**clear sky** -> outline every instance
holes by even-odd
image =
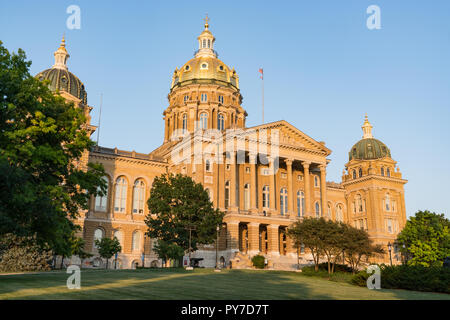
[[[450,1],[383,1],[379,0],[281,1],[109,1],[0,1],[0,39],[9,50],[24,49],[32,63],[31,72],[35,74],[54,65],[53,53],[58,47],[64,31],[69,54],[68,68],[84,82],[88,93],[88,103],[93,106],[92,123],[98,124],[100,93],[103,97],[100,145],[147,153],[162,144],[164,131],[162,113],[168,104],[167,99],[173,71],[190,59],[197,48],[196,37],[202,32],[205,13],[210,17],[210,29],[216,37],[215,48],[224,62],[238,71],[244,107],[248,113],[247,126],[261,124],[261,82],[257,70],[263,66],[265,78],[265,121],[269,122],[284,119],[318,141],[324,141],[332,151],[327,179],[339,182],[350,149],[362,136],[361,126],[366,111],[373,126],[373,136],[386,143],[408,182],[405,188],[408,217],[421,208],[450,215],[450,171],[448,167],[450,154]],[[370,30],[366,27],[367,7],[374,4],[381,8],[381,30]],[[74,4],[81,8],[81,29],[70,30],[66,28],[67,7]]]

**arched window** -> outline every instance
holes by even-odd
[[[267,186],[267,185],[263,187],[263,195],[262,199],[263,204],[263,208],[269,208],[270,203],[269,202],[269,196],[270,191],[269,186]]]
[[[97,211],[106,212],[107,210],[107,203],[109,188],[109,180],[108,178],[104,176],[102,179],[106,184],[106,188],[105,193],[103,196],[97,195],[95,198],[95,210]],[[97,190],[98,193],[100,191],[100,187],[98,187]]]
[[[210,48],[210,47],[211,42],[209,38],[208,40],[208,48]]]
[[[230,200],[230,182],[228,181],[226,181],[225,186],[225,194],[224,198],[225,202],[225,209],[227,209],[229,208]]]
[[[282,188],[280,191],[280,214],[283,215],[287,214],[288,205],[288,201],[287,190],[286,188]]]
[[[356,179],[356,172],[354,169],[352,172],[353,179]]]
[[[145,189],[145,185],[143,181],[144,180],[137,180],[134,185],[133,192],[133,213],[144,213],[144,207]]]
[[[327,214],[328,218],[331,218],[332,216],[332,211],[331,206],[329,203],[327,206]]]
[[[187,113],[183,114],[182,119],[182,130],[184,134],[187,130],[187,114],[185,114]]]
[[[305,201],[304,192],[303,192],[299,190],[297,193],[297,213],[299,217],[303,217],[304,215],[305,205]]]
[[[250,186],[249,184],[245,184],[244,187],[244,210],[249,210],[250,208]]]
[[[387,177],[390,177],[390,170],[391,169],[387,168],[386,173]]]
[[[357,212],[363,212],[362,198],[360,194],[357,194],[356,197],[356,204]]]
[[[210,160],[206,160],[205,163],[205,171],[209,172],[211,171],[211,167]]]
[[[320,183],[320,180],[318,176],[315,176],[314,179],[314,185],[315,187],[319,187]]]
[[[343,209],[341,204],[338,204],[336,207],[336,221],[341,222],[343,222]]]
[[[114,237],[117,238],[122,248],[121,252],[123,249],[123,235],[121,230],[116,230],[114,233]]]
[[[361,176],[363,175],[362,168],[359,168],[359,177],[363,177]]]
[[[219,114],[218,118],[218,122],[217,126],[218,130],[224,130],[224,118],[223,114]]]
[[[316,216],[317,218],[321,216],[320,207],[320,206],[319,202],[316,202],[315,205],[315,210]]]
[[[385,175],[384,168],[385,167],[381,167],[381,175],[384,176]]]
[[[141,243],[140,245],[141,239],[141,232],[137,230],[135,230],[132,235],[132,251],[140,251],[140,249]]]
[[[212,200],[212,195],[210,190],[211,189],[207,188],[205,190],[208,195],[209,200],[212,201],[213,199]]]
[[[208,114],[206,113],[201,113],[200,116],[200,129],[206,130],[208,125]]]
[[[97,248],[97,246],[95,242],[97,241],[95,240],[101,240],[104,236],[104,230],[101,228],[97,228],[96,230],[95,228],[94,235],[94,240],[93,247],[96,248]]]
[[[123,177],[119,177],[116,181],[115,202],[114,207],[114,211],[117,212],[125,212],[126,205],[127,191],[127,180]]]
[[[206,48],[206,39],[203,39],[203,48]]]

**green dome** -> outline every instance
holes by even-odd
[[[87,94],[83,83],[73,74],[66,69],[56,68],[52,68],[43,71],[36,75],[36,78],[41,81],[46,80],[50,80],[49,88],[53,91],[59,90],[61,91],[65,91],[81,100],[82,104],[87,104]]]
[[[389,149],[384,143],[379,140],[372,138],[365,138],[357,142],[351,149],[349,153],[349,161],[354,160],[352,159],[359,160],[369,160],[378,159],[386,157],[392,157]]]

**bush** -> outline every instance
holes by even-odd
[[[35,239],[31,237],[21,237],[11,234],[3,235],[0,241],[0,272],[12,272],[35,271],[46,271],[50,270],[49,261],[51,261],[52,256],[49,252],[42,249],[37,245]]]
[[[343,272],[352,273],[352,268],[346,265],[342,264],[335,264],[334,271],[335,272]],[[319,270],[323,270],[328,271],[328,263],[326,262],[322,263],[321,262],[318,266]],[[331,263],[331,267],[333,264],[334,263]]]
[[[450,271],[448,268],[438,267],[410,266],[405,265],[395,266],[389,266],[381,265],[381,288],[388,289],[400,289],[435,292],[450,293]],[[351,283],[360,286],[366,286],[367,277],[371,276],[365,272],[367,271],[361,271],[352,278]]]
[[[254,267],[259,269],[263,269],[265,266],[265,257],[260,255],[257,255],[253,256],[251,261],[252,261]]]

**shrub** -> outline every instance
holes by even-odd
[[[251,260],[253,264],[254,267],[259,269],[263,269],[265,266],[265,257],[260,255],[254,255]]]
[[[410,266],[406,265],[394,266],[381,265],[380,267],[381,271],[381,288],[388,289],[402,289],[420,291],[440,292],[445,293],[450,293],[450,271],[448,268],[438,267]],[[367,279],[370,275],[365,270],[360,272],[352,277],[351,283],[360,286],[366,286]]]
[[[343,272],[352,273],[352,268],[346,265],[342,264],[335,264],[334,268],[334,272]],[[318,264],[319,270],[323,270],[328,271],[328,263],[326,262]],[[333,265],[333,263],[330,264]]]
[[[34,271],[46,271],[50,270],[49,261],[51,261],[52,256],[49,252],[42,249],[36,244],[35,238],[29,237],[21,237],[11,234],[3,235],[0,241],[0,272],[11,272]]]

